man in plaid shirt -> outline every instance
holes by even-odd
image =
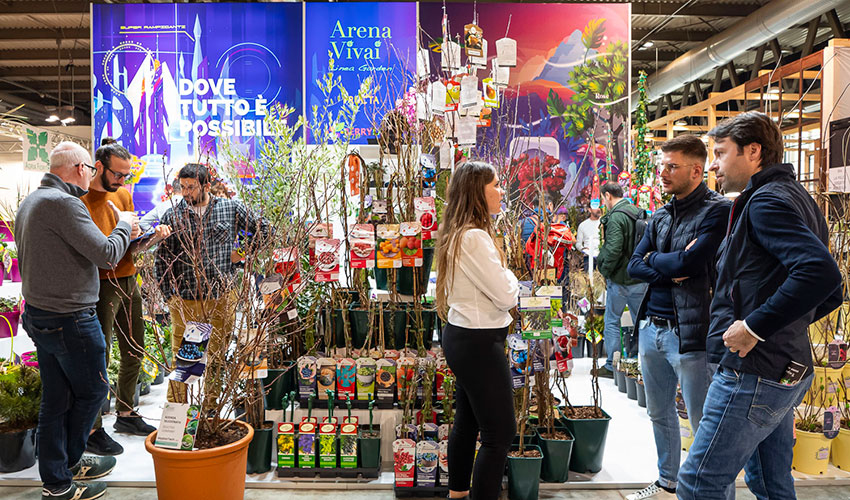
[[[159,286],[169,306],[172,322],[172,349],[175,356],[179,350],[187,322],[191,321],[210,324],[213,328],[208,347],[207,376],[215,376],[216,365],[222,363],[220,346],[227,341],[233,329],[235,317],[235,294],[233,249],[239,233],[268,236],[269,227],[266,221],[251,214],[242,202],[210,195],[210,174],[203,164],[186,164],[177,175],[184,198],[163,216],[161,224],[170,226],[173,234],[160,244],[156,254],[155,271]],[[170,402],[186,402],[186,385],[171,381],[167,397]],[[217,394],[207,394],[210,404]]]

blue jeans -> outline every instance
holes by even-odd
[[[678,498],[684,500],[698,499],[702,500],[734,498],[734,482],[740,470],[745,468],[745,481],[757,499],[796,499],[791,469],[793,450],[793,408],[799,405],[812,380],[811,373],[795,385],[790,387],[750,374],[742,373],[720,366],[715,374],[706,399],[702,420],[689,454],[679,473]]]
[[[607,360],[604,366],[609,370],[613,371],[613,354],[621,349],[620,319],[627,304],[633,321],[636,325],[636,315],[647,287],[646,283],[640,283],[633,285],[619,285],[609,280],[607,286],[606,308],[604,318],[604,326],[603,337],[607,356]]]
[[[639,352],[646,393],[647,411],[651,419],[658,458],[659,483],[668,488],[676,488],[681,454],[681,442],[676,403],[677,385],[681,384],[682,391],[688,413],[688,417],[694,432],[698,430],[704,403],[711,379],[705,351],[693,352],[679,354],[679,338],[675,330],[665,327],[657,326],[646,320],[641,320],[639,332]]]
[[[73,478],[69,468],[80,460],[85,449],[88,436],[107,394],[106,349],[104,338],[94,307],[73,313],[58,313],[42,310],[27,304],[23,316],[23,325],[36,346],[42,385],[42,396],[38,426],[38,439],[39,471],[44,487],[54,491],[69,487]]]

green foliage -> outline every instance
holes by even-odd
[[[0,312],[10,312],[14,310],[19,305],[19,300],[7,297],[0,297]]]
[[[42,390],[40,377],[37,369],[32,367],[20,365],[10,366],[5,372],[0,373],[0,426],[9,429],[22,429],[34,427],[38,420],[39,410]]]
[[[648,101],[646,93],[646,73],[640,70],[638,81],[638,105],[635,115],[635,126],[637,133],[635,144],[635,150],[633,155],[634,161],[632,172],[635,179],[635,184],[641,185],[647,182],[651,168],[650,151],[651,147],[646,140],[646,135],[648,131],[647,122],[647,103]]]

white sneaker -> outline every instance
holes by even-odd
[[[626,495],[626,500],[640,500],[658,496],[659,499],[676,499],[676,493],[671,493],[661,487],[657,481],[656,481],[643,489],[627,496]]]

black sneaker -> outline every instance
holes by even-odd
[[[113,427],[117,432],[125,433],[140,436],[146,436],[157,430],[154,426],[147,424],[137,412],[133,411],[130,416],[118,416]]]
[[[58,493],[54,493],[43,487],[42,494],[42,500],[90,500],[100,498],[105,494],[107,486],[104,482],[93,482],[83,483],[74,481],[66,491]]]
[[[88,437],[86,451],[97,455],[110,456],[118,455],[124,452],[123,447],[108,435],[103,428],[99,428]]]
[[[599,367],[596,372],[597,376],[597,377],[604,378],[613,379],[614,375],[612,371],[604,367]]]
[[[115,467],[117,460],[112,456],[103,457],[84,455],[81,459],[71,470],[74,480],[86,481],[102,477],[110,473]]]

